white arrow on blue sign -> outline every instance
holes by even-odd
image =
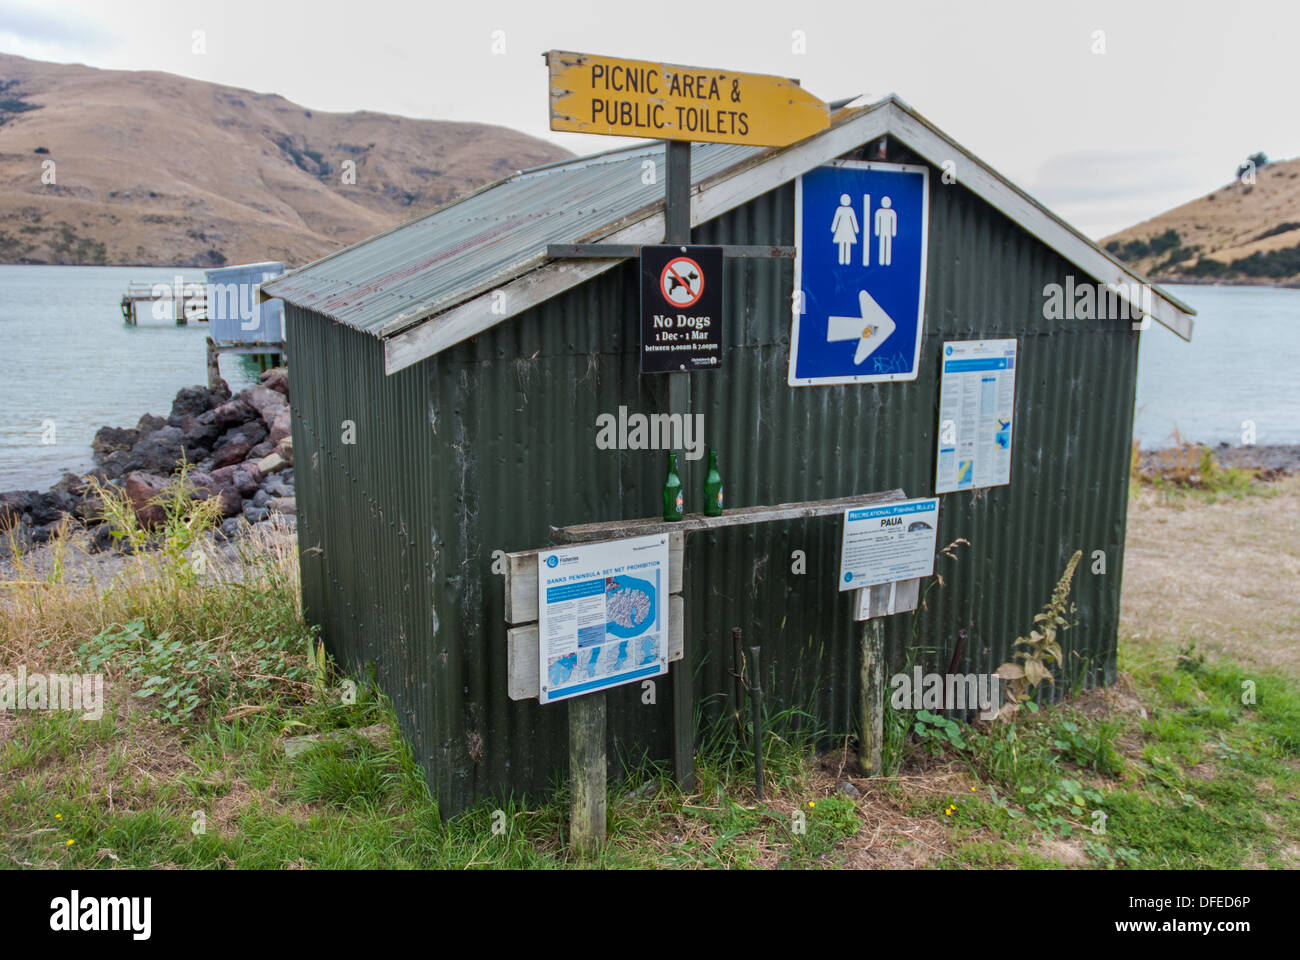
[[[841,161],[812,170],[796,180],[796,235],[795,290],[788,383],[792,386],[913,380],[917,375],[923,331],[928,223],[928,167],[878,162]]]

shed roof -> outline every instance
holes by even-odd
[[[649,244],[663,242],[664,145],[656,141],[526,170],[452,201],[423,216],[338,251],[263,285],[263,297],[277,297],[384,340],[387,373],[392,373],[443,350],[617,265],[616,259],[552,260],[545,255],[547,244],[594,242]],[[695,143],[692,148],[691,224],[703,223],[886,133],[937,166],[953,160],[961,183],[1089,275],[1124,294],[1145,280],[953,141],[892,94],[866,107],[836,112],[830,128],[783,149]],[[1190,340],[1194,310],[1159,288],[1151,286],[1151,317]]]

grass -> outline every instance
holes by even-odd
[[[1300,679],[1275,663],[1228,658],[1189,641],[1183,624],[1171,620],[1168,635],[1126,632],[1120,655],[1121,682],[997,724],[960,725],[960,737],[916,737],[912,713],[888,712],[885,769],[877,778],[860,778],[851,742],[820,756],[813,746],[825,740],[806,709],[790,708],[764,717],[764,800],[755,797],[751,726],[725,716],[702,729],[695,792],[684,796],[661,766],[634,763],[630,780],[609,785],[607,843],[582,858],[567,846],[567,795],[562,783],[545,803],[499,798],[443,823],[384,697],[364,682],[345,703],[338,678],[298,614],[296,563],[288,535],[255,537],[236,555],[216,549],[179,498],[159,532],[146,531],[109,583],[83,577],[75,541],[64,537],[39,561],[19,558],[0,594],[0,673],[28,669],[104,670],[109,702],[98,721],[58,712],[0,713],[0,865],[93,868],[569,868],[812,869],[839,867],[1186,869],[1250,866],[1295,869],[1300,861]],[[340,735],[290,759],[284,740],[309,733]]]
[[[1211,449],[1203,444],[1186,441],[1176,431],[1169,441],[1170,445],[1158,451],[1144,468],[1137,440],[1133,442],[1131,458],[1130,485],[1134,495],[1149,489],[1163,504],[1177,504],[1189,500],[1208,504],[1227,499],[1239,499],[1246,496],[1274,496],[1277,489],[1267,483],[1257,482],[1257,471],[1249,469],[1222,466]]]

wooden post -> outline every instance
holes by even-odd
[[[867,776],[873,776],[880,772],[882,761],[884,692],[884,617],[876,617],[865,621],[862,631],[861,649],[862,657],[860,680],[860,726],[859,759],[862,773]]]
[[[206,337],[206,358],[207,380],[208,389],[213,392],[220,391],[222,383],[219,367],[219,354],[215,344],[211,337]]]
[[[568,701],[571,805],[570,816],[570,841],[575,850],[582,852],[592,851],[605,841],[606,831],[606,693],[598,692],[576,697]]]
[[[689,630],[683,625],[683,658],[672,667],[673,753],[674,776],[678,786],[685,794],[693,793],[695,788],[694,749],[694,705],[692,663]],[[666,172],[665,201],[665,244],[689,244],[691,229],[690,214],[691,146],[689,142],[665,141]],[[669,374],[669,414],[681,414],[683,421],[691,412],[691,395],[689,373]],[[698,492],[691,481],[688,462],[683,458],[679,462],[678,469],[689,510],[690,498]]]

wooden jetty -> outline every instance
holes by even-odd
[[[207,322],[206,284],[202,281],[182,281],[173,283],[130,281],[120,303],[124,322],[130,325],[138,325],[139,305],[143,303],[151,305],[156,302],[168,302],[172,304],[172,316],[176,325],[186,325],[190,322]]]

